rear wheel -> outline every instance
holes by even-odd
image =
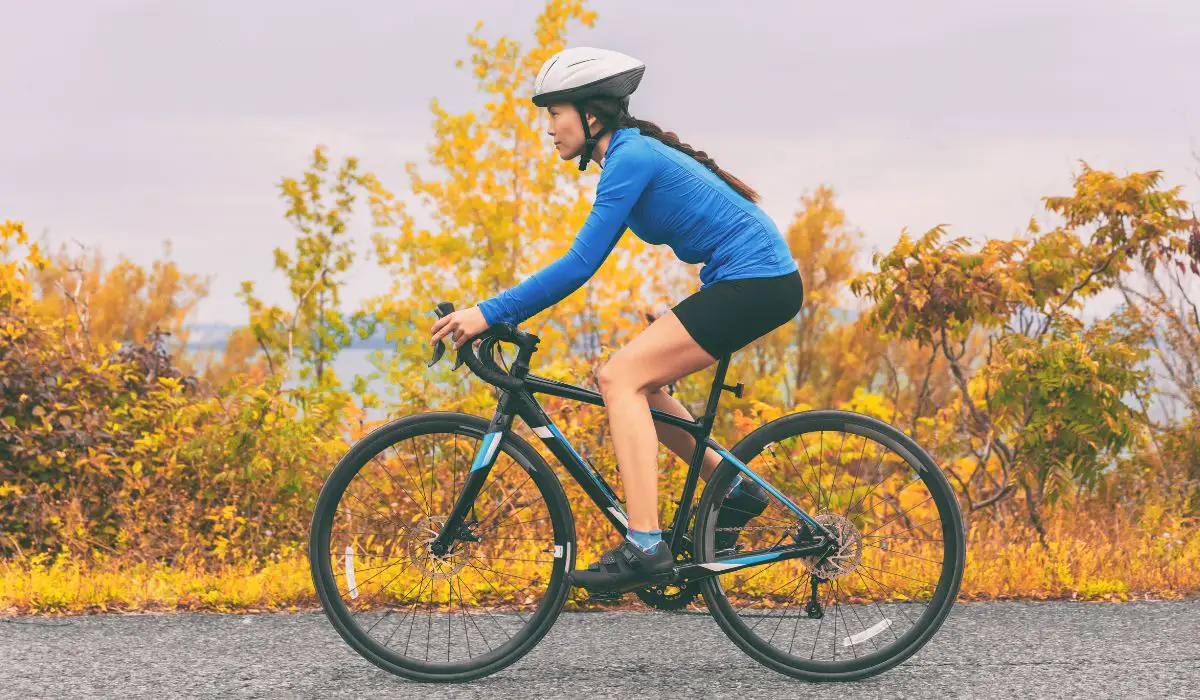
[[[419,681],[466,681],[493,673],[516,661],[538,642],[557,618],[570,588],[566,577],[574,557],[574,524],[561,484],[542,458],[526,441],[511,432],[502,438],[491,472],[467,519],[465,535],[444,556],[433,555],[428,545],[436,538],[456,500],[489,425],[483,418],[459,413],[429,413],[405,418],[380,427],[354,446],[334,469],[319,495],[312,522],[309,545],[313,579],[326,615],[343,638],[369,661],[397,675]]]
[[[834,534],[838,544],[827,557],[777,561],[716,576],[701,582],[708,607],[728,636],[756,660],[780,672],[813,681],[856,680],[885,671],[912,655],[931,638],[949,613],[961,581],[965,553],[961,513],[951,487],[933,459],[903,432],[869,416],[841,411],[812,411],[784,416],[754,431],[731,450],[732,454]],[[799,517],[773,496],[767,509],[738,531],[737,551],[758,551],[804,539]],[[698,507],[694,538],[698,562],[714,562],[717,514],[738,468],[726,460],[708,483]],[[720,557],[734,556],[736,552],[722,551]]]

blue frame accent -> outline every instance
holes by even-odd
[[[470,471],[473,472],[490,465],[494,461],[490,458],[492,455],[492,445],[501,436],[502,432],[492,432],[485,434],[480,447],[477,452]]]
[[[717,453],[733,464],[743,473],[777,499],[819,532],[825,530],[795,504],[771,485],[754,472],[724,448],[716,448]]]

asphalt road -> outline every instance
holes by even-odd
[[[121,615],[57,618],[0,618],[0,697],[336,697],[505,698],[580,697],[851,698],[974,697],[1171,698],[1200,697],[1200,601],[1120,604],[1040,603],[958,604],[936,637],[913,658],[883,675],[851,684],[807,684],[776,673],[745,657],[706,615],[639,612],[565,613],[535,651],[499,674],[465,685],[424,685],[393,677],[355,655],[320,614],[217,615],[213,614]]]

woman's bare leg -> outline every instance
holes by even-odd
[[[644,531],[658,530],[657,487],[657,458],[659,437],[650,413],[649,395],[667,384],[713,364],[716,360],[696,343],[673,313],[668,312],[657,319],[624,347],[613,354],[599,373],[599,387],[604,399],[627,504],[630,528]]]
[[[696,445],[695,438],[688,432],[678,427],[659,422],[654,422],[659,441],[666,446],[686,463],[690,461]],[[652,408],[687,419],[695,419],[684,405],[660,387],[657,391],[648,394],[648,402]],[[701,476],[706,482],[722,459],[712,448],[707,448],[701,468]]]

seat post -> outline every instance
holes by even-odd
[[[731,355],[727,354],[722,356],[718,361],[710,392],[701,421],[706,435],[710,431],[715,419],[720,395],[724,389],[724,383]]]

